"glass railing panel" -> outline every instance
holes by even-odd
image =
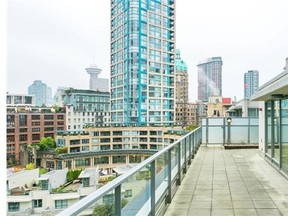
[[[206,145],[206,126],[204,127],[202,127],[202,143],[205,143]]]
[[[220,127],[215,127],[216,126],[212,127],[207,128],[209,129],[208,134],[208,143],[211,144],[222,144],[223,142],[223,129],[225,128],[218,126]]]
[[[178,157],[177,159],[178,153],[178,148],[179,147],[175,146],[171,149],[171,176],[172,180],[176,177],[178,170]]]
[[[156,163],[156,173],[155,186],[156,188],[155,193],[155,197],[156,203],[162,203],[166,196],[168,192],[168,153],[166,153],[157,158]],[[157,211],[157,210],[161,204],[160,205],[156,205],[156,213]]]
[[[247,127],[249,123],[249,118],[232,118],[231,126],[236,125],[245,125]]]
[[[259,142],[259,128],[256,126],[251,126],[250,129],[250,144],[258,144]]]
[[[248,142],[248,127],[246,126],[242,126],[244,127],[240,126],[231,126],[231,143],[238,144],[247,144]]]
[[[224,123],[224,122],[223,118],[208,118],[208,125],[223,125]]]
[[[259,118],[250,118],[250,125],[257,125],[258,127],[259,123]]]
[[[123,198],[127,200],[127,203],[124,207],[121,212],[122,215],[132,216],[136,215],[140,213],[143,215],[148,215],[150,211],[151,207],[150,202],[150,198],[151,194],[150,187],[151,173],[150,168],[151,170],[151,165],[149,164],[138,172],[128,178],[127,181],[122,184],[121,189],[126,192],[124,192],[126,196]]]
[[[185,146],[185,142],[183,139],[180,143],[181,153],[181,165],[182,167],[185,161],[185,148],[184,144]]]
[[[89,206],[90,207],[85,208],[82,212],[77,215],[79,216],[90,215],[94,216],[111,215],[115,215],[115,197],[114,190],[112,190],[106,194],[97,201]],[[125,202],[125,201],[122,201],[124,206]]]

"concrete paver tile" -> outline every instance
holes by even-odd
[[[258,216],[256,209],[234,209],[235,216]]]
[[[258,215],[263,216],[281,216],[281,214],[278,209],[257,209],[257,211]]]

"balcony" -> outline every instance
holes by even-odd
[[[248,118],[235,119],[228,123],[226,118],[203,119],[203,126],[183,136],[178,140],[145,160],[127,172],[61,212],[59,215],[79,215],[94,214],[105,205],[110,207],[110,212],[114,215],[220,215],[283,215],[288,212],[288,181],[283,175],[267,162],[263,152],[258,149],[244,148],[252,144],[257,146],[258,134],[258,119]],[[234,145],[242,148],[228,149],[224,145]]]

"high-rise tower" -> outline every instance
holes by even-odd
[[[244,74],[244,97],[245,99],[249,99],[259,88],[259,72],[256,70],[249,70],[248,72]]]
[[[175,27],[175,5],[174,0],[161,1],[149,0],[111,0],[111,124],[138,125],[170,124],[174,122],[174,85]]]
[[[48,100],[48,90],[47,85],[40,80],[35,80],[32,85],[31,84],[28,88],[28,94],[30,95],[34,95],[35,97],[35,105],[38,106],[47,105]]]
[[[200,100],[203,102],[208,102],[210,96],[222,96],[222,66],[223,62],[221,57],[211,57],[213,58],[209,58],[197,65],[198,69],[198,100]]]

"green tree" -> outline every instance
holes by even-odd
[[[114,216],[115,214],[115,210],[114,203],[106,203],[108,204],[101,205],[94,208],[92,215],[95,216]],[[121,202],[121,208],[122,208],[129,202],[125,199],[122,199]]]
[[[81,173],[82,169],[78,169],[76,170],[69,170],[67,173],[67,182],[73,181],[74,180],[78,178]]]
[[[55,150],[56,154],[68,153],[66,152],[68,152],[68,148],[66,147],[57,147]]]
[[[35,164],[34,163],[30,163],[26,165],[25,168],[27,170],[31,170],[35,169]]]
[[[185,129],[191,131],[197,128],[199,126],[195,125],[190,125],[185,128]]]
[[[39,146],[39,150],[43,150],[51,148],[55,148],[56,146],[56,144],[53,138],[49,136],[50,137],[42,137],[38,145]]]
[[[60,107],[59,106],[55,104],[53,107],[53,109],[54,109],[56,113],[60,111]]]

